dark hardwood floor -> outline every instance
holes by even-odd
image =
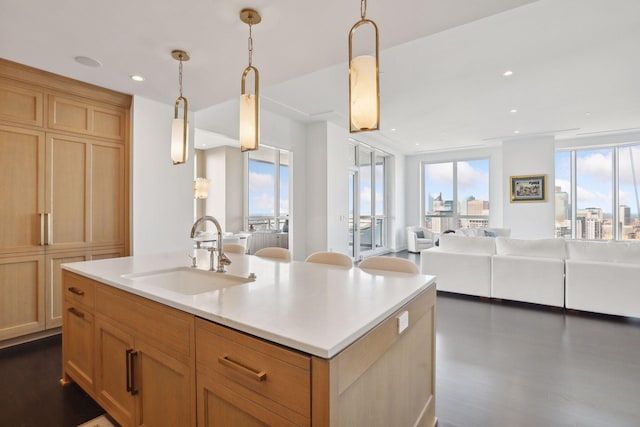
[[[442,293],[437,296],[437,340],[436,413],[441,427],[640,427],[640,320],[566,312],[533,305],[491,301]],[[61,387],[58,382],[60,375],[60,337],[54,337],[0,351],[0,427],[28,426],[39,427],[72,427],[91,419],[104,412],[76,386]],[[391,255],[407,258],[419,263],[419,256],[405,252]]]
[[[75,384],[62,387],[59,382],[61,375],[61,338],[60,335],[0,350],[0,427],[73,427],[95,418],[105,412]]]

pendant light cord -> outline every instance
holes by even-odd
[[[183,95],[183,81],[182,83],[183,68],[182,55],[180,55],[179,58],[179,90],[180,96],[182,99]]]
[[[366,16],[366,12],[367,6],[366,0],[361,0],[361,16],[362,20],[364,20]]]
[[[252,56],[253,52],[252,35],[252,24],[250,20],[249,25],[249,29],[248,48],[248,52],[249,66],[252,66]]]

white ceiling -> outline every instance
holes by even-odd
[[[367,15],[379,25],[381,44],[381,126],[376,138],[406,153],[487,145],[506,138],[544,133],[563,137],[640,128],[640,105],[638,44],[640,40],[640,0],[369,0]],[[247,63],[247,26],[239,21],[239,10],[251,6],[261,13],[264,21],[254,28],[254,63],[260,70],[263,106],[304,121],[329,120],[346,127],[347,93],[347,32],[359,17],[360,1],[330,0],[311,2],[296,0],[191,0],[180,2],[141,0],[106,0],[101,2],[82,0],[32,1],[0,0],[0,57],[105,87],[173,104],[177,95],[177,62],[170,57],[171,49],[187,49],[193,59],[184,64],[184,92],[194,112],[238,96],[241,73]],[[72,59],[81,54],[101,61],[100,69],[80,65]],[[135,83],[128,78],[135,73],[146,77],[145,82]],[[511,77],[501,76],[506,69],[514,70]]]

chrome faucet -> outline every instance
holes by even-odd
[[[231,260],[224,254],[222,239],[222,229],[217,219],[212,216],[204,216],[197,219],[193,225],[191,230],[190,237],[194,239],[197,227],[203,222],[208,221],[212,222],[215,226],[217,230],[217,242],[218,264],[216,269],[214,269],[214,248],[209,248],[210,256],[210,271],[216,271],[220,273],[225,272],[225,265],[231,264]]]

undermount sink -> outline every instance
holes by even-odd
[[[185,267],[141,273],[135,273],[122,275],[122,277],[131,280],[137,284],[142,285],[147,285],[186,295],[195,295],[226,288],[231,286],[250,282],[252,279],[242,277]]]

